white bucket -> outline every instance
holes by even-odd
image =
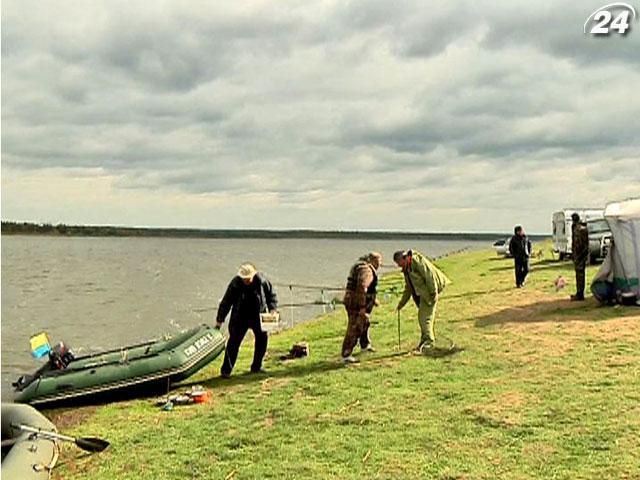
[[[261,313],[260,316],[262,332],[263,331],[267,332],[279,329],[280,323],[280,316],[278,312],[273,313]]]

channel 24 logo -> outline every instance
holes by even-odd
[[[617,2],[602,6],[589,15],[584,25],[584,34],[589,33],[595,36],[607,36],[611,33],[617,33],[623,36],[629,33],[633,21],[637,21],[637,14],[635,8],[627,3]]]

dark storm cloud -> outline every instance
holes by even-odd
[[[631,23],[630,34],[623,36],[613,33],[608,36],[595,36],[583,33],[583,25],[591,13],[609,2],[589,1],[585,2],[564,2],[546,5],[541,8],[536,4],[532,4],[527,8],[523,9],[519,6],[508,4],[499,14],[492,17],[484,42],[490,48],[503,48],[515,45],[527,45],[553,55],[586,65],[621,63],[631,68],[639,69],[640,65],[640,56],[638,52],[640,48],[640,25],[637,21]]]
[[[530,154],[545,150],[581,152],[612,147],[637,144],[637,138],[633,111],[622,112],[614,122],[595,125],[575,114],[560,114],[563,124],[555,124],[552,114],[529,115],[529,111],[519,106],[520,115],[514,110],[510,116],[501,108],[499,113],[494,111],[476,112],[465,116],[449,111],[431,112],[416,120],[386,128],[367,125],[360,125],[344,130],[343,141],[348,145],[378,145],[400,153],[426,153],[445,145],[456,150],[461,155],[480,155],[491,156],[496,159],[509,158],[517,154]],[[525,126],[528,121],[538,123],[537,128],[517,130],[518,125]]]
[[[139,88],[183,91],[193,89],[203,82],[211,82],[232,68],[239,54],[266,56],[285,54],[291,44],[289,40],[296,27],[295,18],[289,18],[285,15],[276,16],[255,14],[250,16],[237,13],[216,15],[214,10],[202,6],[190,8],[174,3],[144,8],[139,3],[131,2],[132,8],[125,2],[115,2],[90,5],[71,2],[63,6],[49,2],[25,2],[24,9],[34,8],[23,25],[14,4],[6,18],[3,14],[3,57],[10,58],[33,52],[54,58],[65,67],[76,66],[90,70],[97,70],[96,75],[110,76],[110,81],[124,81],[135,82]],[[55,24],[55,20],[66,13],[74,15],[74,7],[90,13],[95,9],[95,16],[77,24],[62,21],[60,26]],[[47,13],[38,12],[40,5],[51,9],[52,18],[41,17]]]
[[[403,1],[390,3],[383,0],[351,2],[337,11],[346,32],[356,29],[384,33],[390,45],[398,55],[412,57],[431,57],[442,52],[452,45],[465,41],[471,36],[480,35],[483,44],[492,49],[509,49],[528,46],[558,57],[585,64],[620,62],[638,67],[640,63],[640,36],[629,34],[622,36],[613,33],[606,38],[583,34],[583,26],[590,14],[607,3],[596,0],[581,2],[558,1],[524,2],[477,2],[465,1],[457,2],[439,1],[431,2],[427,5],[418,1]],[[640,30],[640,23],[632,20],[629,32]]]

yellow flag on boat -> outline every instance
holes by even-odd
[[[32,356],[36,358],[40,358],[48,354],[51,348],[47,334],[44,332],[38,334],[31,337],[30,340],[31,350]]]

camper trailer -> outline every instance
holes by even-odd
[[[572,239],[571,236],[571,225],[572,223],[571,216],[574,212],[579,214],[582,222],[587,222],[593,219],[603,218],[604,209],[588,208],[567,208],[553,213],[552,220],[552,226],[553,248],[555,253],[558,253],[560,260],[570,257],[572,253],[571,248]]]

